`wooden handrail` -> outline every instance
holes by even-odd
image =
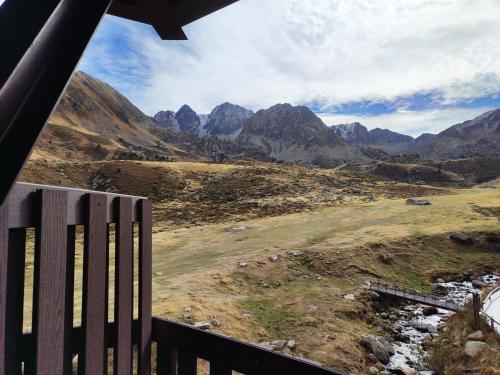
[[[158,366],[158,374],[166,374],[171,375],[175,373],[171,370],[176,367],[185,369],[184,375],[196,375],[196,359],[200,358],[210,362],[211,369],[217,369],[217,374],[229,374],[234,371],[244,374],[250,374],[325,375],[335,375],[340,373],[304,359],[281,354],[268,350],[257,345],[245,343],[220,334],[200,330],[189,325],[160,318],[153,318],[153,340],[158,343],[158,352],[157,356],[160,360]]]
[[[36,226],[36,216],[38,201],[37,196],[37,192],[45,190],[60,191],[64,191],[67,195],[67,225],[83,225],[85,222],[85,197],[89,194],[103,194],[106,198],[106,219],[107,223],[116,223],[118,218],[117,212],[114,203],[115,198],[126,198],[131,200],[133,206],[132,219],[135,223],[139,221],[139,209],[137,203],[148,198],[142,197],[80,189],[25,183],[17,183],[12,189],[9,195],[7,209],[8,225],[9,229],[16,228],[28,228]]]

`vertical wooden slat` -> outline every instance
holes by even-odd
[[[157,375],[177,375],[177,351],[159,342],[157,344]]]
[[[65,342],[64,346],[65,350],[64,355],[64,374],[69,375],[73,374],[73,334],[74,312],[74,279],[75,269],[74,271],[75,263],[75,239],[76,226],[68,226],[67,229],[66,263],[66,285],[65,308]]]
[[[58,190],[40,190],[40,210],[36,229],[35,256],[34,296],[33,309],[33,322],[35,361],[34,366],[36,375],[50,375],[63,373],[64,365],[65,319],[66,257],[67,233],[67,192]]]
[[[152,214],[151,203],[147,200],[141,200],[139,203],[139,265],[139,333],[138,356],[138,375],[151,375],[151,351],[152,317],[152,221]]]
[[[105,321],[107,325],[109,318],[109,302],[110,304],[109,295],[109,278],[110,272],[109,274],[110,254],[110,226],[108,223],[106,226],[106,256],[105,279],[105,311],[104,316],[105,314]],[[106,349],[106,354],[103,359],[103,368],[108,369],[108,349]],[[106,330],[105,335],[105,341],[108,342],[110,341],[109,334],[108,330]]]
[[[0,374],[6,374],[5,362],[6,334],[5,330],[6,322],[7,292],[8,249],[8,227],[7,202],[4,202],[0,207]]]
[[[232,375],[232,370],[229,368],[225,367],[223,363],[217,361],[213,361],[211,362],[210,363],[210,375]]]
[[[178,351],[178,375],[197,375],[197,357],[192,353],[188,351],[184,350],[182,351]]]
[[[116,203],[116,209],[118,220],[116,226],[115,272],[115,320],[116,330],[114,352],[114,375],[130,375],[132,368],[132,329],[133,307],[133,234],[132,211],[132,202],[130,198],[120,197],[115,199]]]
[[[106,201],[106,196],[102,194],[89,194],[86,198],[86,213],[84,235],[84,259],[83,282],[83,297],[82,328],[84,341],[81,362],[81,374],[105,375],[104,359],[106,355],[105,338],[105,326],[107,321],[106,308],[107,244]]]
[[[7,294],[6,318],[5,322],[6,346],[5,358],[6,366],[6,374],[13,375],[20,375],[22,372],[22,354],[20,351],[21,347],[20,343],[23,331],[23,316],[24,294],[25,257],[26,229],[11,229],[9,232],[8,255]]]

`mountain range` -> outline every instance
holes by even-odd
[[[150,117],[145,114],[124,96],[107,84],[82,72],[78,72],[74,76],[48,124],[34,153],[35,158],[55,158],[63,160],[99,160],[113,158],[161,159],[176,158],[198,159],[255,158],[262,160],[279,160],[303,163],[308,165],[333,166],[349,161],[360,162],[403,154],[412,154],[425,159],[443,159],[500,155],[500,109],[488,112],[472,120],[452,126],[439,134],[423,134],[417,139],[385,129],[368,129],[360,123],[344,124],[328,126],[307,107],[279,104],[255,112],[227,102],[217,106],[208,114],[197,114],[187,103],[177,111],[163,110]]]
[[[198,114],[189,106],[185,104],[176,112],[170,111],[161,111],[154,115],[153,119],[159,127],[170,130],[188,132],[196,134],[200,136],[212,136],[224,139],[235,140],[240,133],[245,123],[255,112],[244,108],[240,106],[226,102],[215,107],[210,114]]]
[[[436,135],[428,134],[424,134],[414,140],[416,141],[407,149],[411,153],[418,153],[422,158],[431,159],[441,159],[460,158],[480,156],[496,156],[500,155],[500,109],[495,109],[487,112],[471,120],[454,125]]]
[[[333,132],[344,139],[349,144],[367,146],[384,150],[389,153],[397,153],[405,151],[414,141],[413,137],[405,135],[386,129],[377,128],[370,130],[358,122],[348,124],[331,125],[331,128]]]

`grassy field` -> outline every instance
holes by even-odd
[[[429,197],[432,206],[406,206],[403,199],[383,199],[368,203],[355,202],[344,207],[325,208],[310,212],[236,222],[174,229],[156,228],[154,239],[154,310],[156,314],[179,318],[185,307],[192,307],[195,320],[207,320],[209,316],[217,316],[223,323],[221,329],[227,333],[251,341],[294,338],[298,343],[298,350],[305,355],[343,370],[360,370],[364,352],[357,343],[363,336],[376,329],[362,282],[371,277],[382,277],[420,287],[427,287],[432,277],[453,274],[474,274],[486,269],[500,269],[500,251],[492,245],[478,243],[470,248],[457,245],[447,238],[450,231],[463,231],[468,233],[498,231],[499,222],[497,216],[485,215],[479,208],[500,207],[500,192],[495,189],[476,189],[450,190],[449,194]],[[392,260],[389,265],[378,260],[380,252],[388,254]],[[346,293],[354,293],[357,301],[350,301],[343,298]],[[300,251],[303,255],[295,257],[288,254],[291,249]],[[270,262],[269,257],[275,255],[282,256],[278,262]],[[246,267],[237,266],[242,261],[248,263]]]
[[[157,193],[154,207],[156,222],[153,235],[153,314],[186,321],[210,321],[215,315],[222,325],[216,329],[242,339],[255,342],[277,339],[294,339],[297,343],[296,353],[324,363],[339,370],[357,372],[365,368],[365,353],[360,344],[361,339],[371,332],[382,332],[387,328],[372,312],[370,295],[362,286],[366,279],[380,277],[427,289],[433,276],[467,275],[500,269],[500,250],[498,244],[489,244],[482,239],[482,232],[499,232],[500,192],[492,181],[487,188],[457,189],[417,186],[367,178],[346,171],[310,170],[299,167],[269,165],[133,162],[90,163],[75,171],[66,165],[58,165],[63,177],[79,187],[97,172],[105,174],[119,191],[132,188],[130,176],[141,177],[140,194],[148,195],[148,188],[154,185]],[[447,238],[450,231],[462,231],[473,235],[477,241],[471,246],[458,245]],[[405,197],[423,195],[433,203],[429,206],[406,206]],[[77,264],[82,265],[81,236],[77,252]],[[27,267],[28,285],[32,279],[32,262]],[[207,220],[194,222],[190,217],[197,217],[201,212]],[[26,294],[27,317],[32,296]],[[75,284],[81,287],[81,273],[77,272]],[[193,311],[190,317],[182,315],[188,306]],[[354,300],[343,298],[347,294],[354,294]],[[79,315],[80,305],[75,302],[75,310]],[[270,256],[278,256],[278,261],[271,261]],[[389,260],[381,262],[381,253]],[[304,202],[300,206],[289,202]],[[81,298],[77,290],[76,300]]]

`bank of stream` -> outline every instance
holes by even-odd
[[[430,337],[438,334],[438,328],[442,324],[454,313],[446,310],[430,308],[419,304],[409,304],[395,310],[385,311],[380,312],[381,317],[388,320],[397,333],[396,340],[392,343],[394,350],[394,355],[391,356],[386,368],[394,370],[398,368],[409,367],[416,369],[422,374],[430,374],[433,372],[427,367],[425,359],[428,353],[424,349],[424,342]],[[441,299],[455,302],[461,304],[467,303],[472,297],[472,293],[479,292],[470,281],[463,281],[461,282],[442,282],[436,283],[436,289],[440,291]],[[490,285],[494,285],[500,277],[499,275],[486,275],[481,277],[484,284]]]

